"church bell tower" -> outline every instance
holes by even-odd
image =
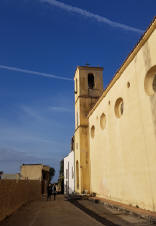
[[[88,114],[95,104],[103,92],[103,67],[78,66],[76,70],[74,79],[75,85],[75,91],[74,89],[75,95],[75,191],[79,193],[86,192],[90,193],[90,165],[89,148],[88,125],[88,117],[87,119]]]

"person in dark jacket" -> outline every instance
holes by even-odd
[[[47,201],[50,199],[51,200],[52,191],[52,187],[50,183],[49,183],[47,187]]]
[[[54,201],[56,198],[56,185],[54,183],[53,187],[53,191]]]

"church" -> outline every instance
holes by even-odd
[[[103,67],[79,66],[77,67],[74,78],[75,86],[75,132],[72,141],[72,158],[65,157],[64,179],[66,190],[69,194],[70,183],[74,184],[70,192],[96,194],[96,196],[153,211],[156,211],[156,129],[156,29],[156,17],[135,47],[128,56],[105,90],[103,87]],[[69,175],[72,173],[74,175],[69,181]]]

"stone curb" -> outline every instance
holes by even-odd
[[[138,207],[135,211],[135,209],[133,206],[133,209],[129,209],[131,208],[128,206],[125,207],[119,204],[112,203],[108,200],[109,201],[105,200],[101,200],[97,198],[95,198],[89,197],[88,200],[93,202],[101,204],[109,208],[118,210],[119,211],[123,213],[135,216],[140,218],[145,219],[151,224],[156,224],[156,212],[154,217],[151,212],[151,216],[149,211],[148,214],[145,209],[145,211],[141,209],[140,208],[140,212]]]

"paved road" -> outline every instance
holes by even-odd
[[[111,210],[99,204],[96,204],[90,201],[86,200],[73,201],[73,203],[69,202],[70,201],[65,200],[63,195],[58,195],[55,201],[53,200],[49,201],[43,200],[29,203],[21,208],[15,213],[4,221],[0,223],[0,226],[67,226],[100,226],[104,225],[109,226],[126,226],[137,225],[137,226],[150,225],[142,219],[139,219],[133,216],[125,215],[124,213],[120,213],[116,210]]]
[[[15,213],[0,224],[0,226],[71,226],[101,226],[102,224],[98,222],[94,219],[69,202],[64,200],[64,196],[60,195],[56,197],[56,201],[48,201],[44,200],[35,202],[32,202],[21,208]]]

